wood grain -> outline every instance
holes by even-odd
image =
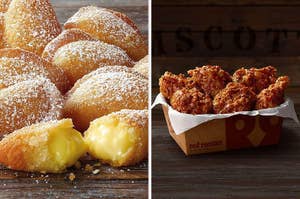
[[[216,26],[220,25],[224,31],[236,30],[235,29],[240,26],[248,26],[257,31],[263,31],[267,28],[291,29],[296,30],[300,28],[298,11],[299,7],[297,6],[291,6],[273,7],[269,6],[255,7],[251,6],[247,7],[225,6],[183,6],[177,7],[167,6],[165,7],[155,7],[155,12],[153,12],[154,30],[175,30],[180,25],[184,25],[191,28],[195,31],[205,30],[210,26]],[[161,17],[163,12],[165,17]]]
[[[67,172],[63,174],[47,174],[49,175],[21,172],[17,172],[1,167],[0,174],[0,191],[1,189],[0,197],[3,198],[32,198],[42,198],[40,197],[52,198],[124,198],[122,197],[134,198],[138,197],[147,198],[148,183],[147,182],[147,163],[143,163],[136,167],[129,167],[118,169],[107,166],[94,167],[101,171],[95,175],[90,171],[71,169]],[[68,176],[72,171],[76,177],[72,183],[68,178]],[[95,162],[88,161],[89,164],[93,165]]]
[[[233,198],[237,199],[242,198],[297,198],[300,194],[300,144],[299,146],[300,137],[299,133],[300,127],[292,121],[288,120],[284,122],[281,140],[279,145],[254,149],[248,149],[201,155],[186,157],[169,135],[161,111],[157,114],[153,113],[153,155],[153,164],[152,169],[153,197],[157,198]]]

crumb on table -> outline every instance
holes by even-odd
[[[70,173],[68,178],[69,178],[70,181],[74,181],[76,177],[74,173]]]

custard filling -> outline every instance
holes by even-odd
[[[61,170],[73,165],[86,151],[87,148],[81,135],[80,132],[79,132],[72,128],[55,128],[57,129],[51,131],[49,134],[48,148],[50,156],[51,161],[47,163],[49,167],[53,167],[53,169]]]
[[[111,163],[115,165],[119,165],[126,161],[127,155],[132,151],[137,139],[138,139],[134,132],[136,130],[132,127],[129,127],[126,123],[111,119],[106,119],[104,120],[100,120],[92,124],[92,128],[87,131],[85,139],[89,147],[91,154],[97,158]]]

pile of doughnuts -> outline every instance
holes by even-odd
[[[286,76],[277,77],[277,69],[272,66],[268,66],[261,68],[255,68],[253,67],[249,69],[241,68],[235,71],[232,76],[219,66],[206,65],[187,71],[188,75],[187,77],[183,74],[176,75],[166,71],[159,80],[160,92],[175,110],[183,113],[192,114],[222,114],[271,108],[277,107],[284,102],[284,92],[289,83],[289,78]]]
[[[148,156],[148,71],[149,67],[146,42],[135,23],[124,14],[116,11],[91,6],[82,8],[67,21],[62,29],[52,6],[48,0],[6,0],[0,2],[0,131],[0,136],[4,137],[0,142],[0,163],[12,169],[35,172],[49,172],[58,173],[75,164],[79,158],[88,153],[94,158],[113,166],[125,166],[137,164]]]

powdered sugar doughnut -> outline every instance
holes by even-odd
[[[39,76],[45,77],[51,80],[63,94],[69,89],[69,84],[68,80],[65,76],[63,70],[47,62],[35,54],[21,49],[0,49],[0,83],[1,87],[7,87],[15,84],[22,81],[27,80],[31,80],[35,79]]]
[[[148,62],[149,57],[148,55],[142,59],[134,65],[133,70],[141,74],[145,77],[148,78],[150,65],[149,64],[149,60]]]
[[[39,78],[35,80],[29,80],[21,82],[9,87],[0,90],[0,135],[8,134],[16,130],[21,128],[38,122],[55,120],[61,118],[61,112],[63,104],[63,98],[56,86],[47,79],[43,78]]]
[[[50,62],[52,62],[54,56],[56,51],[61,47],[69,43],[81,40],[94,40],[91,36],[84,32],[78,29],[67,29],[69,30],[64,30],[63,32],[50,42],[46,46],[42,55],[43,58]]]
[[[134,71],[133,69],[125,66],[106,66],[102,67],[97,69],[98,70],[93,71],[90,73],[84,76],[75,83],[71,90],[68,91],[68,95],[69,95],[75,91],[81,84],[90,78],[94,76],[98,76],[104,73],[117,72],[122,72],[133,73],[138,77],[142,79],[145,79],[145,77],[139,73]]]
[[[123,50],[116,46],[112,45],[99,41],[88,41],[78,41],[67,44],[58,49],[53,59],[53,64],[63,69],[69,80],[72,85],[80,78],[86,74],[98,68],[109,65],[122,65],[130,67],[133,66],[133,62]]]
[[[4,37],[6,42],[9,47],[18,47],[35,53],[41,55],[46,45],[53,39],[61,33],[61,28],[54,11],[49,1],[47,0],[12,0],[5,15],[5,30]]]
[[[88,33],[94,37],[104,42],[118,46],[125,50],[130,57],[136,61],[141,59],[147,55],[147,46],[145,41],[139,30],[131,19],[122,13],[111,10],[105,8],[101,8],[90,6],[82,8],[65,23],[64,27],[67,29],[73,28],[77,28],[82,30]]]
[[[106,73],[100,73],[94,75],[82,82],[77,87],[68,97],[63,111],[64,113],[64,117],[69,117],[73,119],[74,124],[77,129],[83,131],[87,129],[91,121],[106,114],[124,109],[145,109],[148,105],[148,86],[147,80],[133,73],[123,72],[110,72]]]

